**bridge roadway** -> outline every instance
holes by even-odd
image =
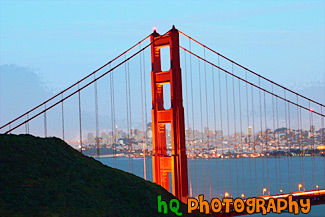
[[[320,189],[316,190],[304,191],[288,193],[273,195],[261,196],[255,197],[258,198],[262,198],[266,200],[266,204],[269,202],[267,202],[270,198],[279,199],[277,198],[282,198],[286,199],[287,197],[291,195],[293,196],[292,201],[297,201],[299,205],[299,200],[302,199],[310,199],[310,202],[311,206],[325,204],[325,189]],[[243,212],[239,213],[235,212],[233,205],[232,203],[230,206],[230,212],[228,213],[212,213],[212,216],[219,216],[217,217],[226,216],[235,216],[250,215],[246,212],[246,208]]]

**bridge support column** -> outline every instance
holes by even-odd
[[[159,35],[155,30],[151,37],[151,48],[152,70],[151,74],[152,90],[152,123],[153,145],[153,181],[162,186],[169,191],[169,172],[172,176],[172,192],[177,198],[186,203],[188,196],[188,185],[187,162],[185,139],[184,114],[182,95],[182,84],[179,51],[179,34],[177,29],[174,26],[166,35]],[[160,49],[169,45],[170,51],[170,61],[171,65],[170,70],[162,72],[161,69],[161,62]],[[171,108],[167,110],[164,109],[163,85],[170,83]],[[166,124],[171,124],[171,144],[172,146],[171,155],[167,155],[166,138]]]

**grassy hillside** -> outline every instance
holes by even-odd
[[[174,197],[161,187],[155,184],[128,173],[106,166],[92,158],[84,156],[69,146],[63,141],[57,138],[40,138],[29,135],[0,135],[0,216],[115,216],[177,216],[169,211],[168,215],[157,214],[157,195],[162,195],[163,200],[168,201]],[[186,217],[186,205],[181,204],[181,210]]]

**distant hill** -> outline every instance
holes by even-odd
[[[142,216],[177,216],[169,211],[168,215],[157,214],[157,196],[161,194],[163,200],[168,201],[174,197],[160,186],[123,171],[106,166],[92,158],[83,155],[69,146],[63,141],[57,138],[41,138],[28,135],[0,135],[0,216],[85,216],[89,217],[94,216],[117,216]],[[186,210],[187,208],[185,204],[181,204],[181,210],[184,216],[188,216]]]

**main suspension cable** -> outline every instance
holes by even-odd
[[[279,84],[268,79],[267,78],[260,75],[234,61],[230,59],[215,51],[201,43],[191,37],[180,31],[178,32],[181,34],[200,45],[221,57],[240,67],[249,72],[271,83],[279,87],[296,95],[309,101],[319,105],[323,107],[325,107],[325,105],[322,104],[306,97],[301,95],[300,94],[293,91]]]
[[[180,46],[180,48],[186,51],[196,57],[202,60],[224,72],[241,80],[255,88],[260,89],[265,92],[271,95],[273,95],[278,98],[284,101],[293,104],[291,105],[296,105],[308,111],[310,111],[310,109],[305,107],[301,105],[297,105],[296,103],[286,99],[285,98],[275,94],[261,87],[257,87],[259,86],[254,84],[253,83],[246,80],[218,66],[214,64],[209,61],[204,59],[198,55],[188,50],[187,49]],[[318,115],[322,117],[325,117],[325,114],[320,114],[320,113],[313,110],[311,112]]]
[[[73,92],[67,96],[58,101],[50,106],[45,109],[47,110],[43,110],[34,115],[30,118],[29,118],[28,114],[30,113],[26,113],[27,115],[27,120],[26,120],[7,131],[4,133],[7,134],[12,131],[25,124],[27,124],[28,128],[28,133],[29,131],[29,121],[30,121],[37,117],[41,114],[51,109],[64,101],[77,93],[77,92],[82,90],[103,77],[123,64],[128,61],[141,52],[150,46],[151,46],[152,43],[151,43],[147,45],[139,51],[135,53],[123,61],[101,75],[99,76],[95,79],[90,81],[82,87],[79,89]],[[157,39],[158,40],[161,38]]]
[[[70,89],[83,81],[93,75],[97,72],[109,65],[111,63],[112,63],[124,55],[146,40],[151,36],[149,35],[143,39],[130,48],[125,51],[124,52],[113,59],[86,76],[72,85],[47,100],[30,110],[18,117],[13,120],[2,126],[0,126],[0,130],[1,129],[18,120],[27,115],[33,111],[47,103],[57,97],[61,95]],[[120,63],[115,67],[115,68],[122,64],[124,62]],[[151,45],[151,43],[147,46],[145,47],[147,47]],[[133,56],[137,54],[137,53],[135,54],[131,56]],[[11,131],[13,130],[12,128]]]

